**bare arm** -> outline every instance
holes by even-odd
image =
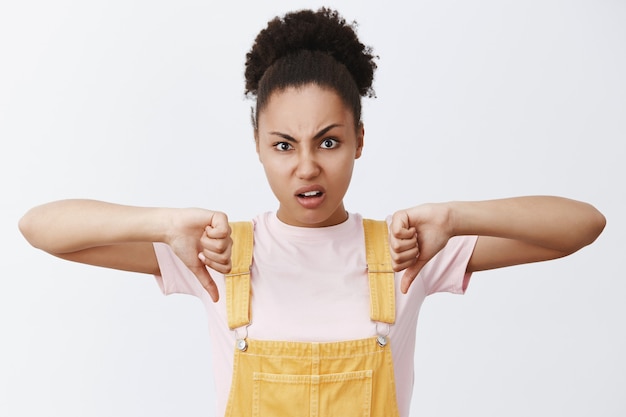
[[[19,227],[24,236],[33,246],[63,259],[111,268],[153,274],[160,274],[152,242],[164,242],[170,245],[174,251],[192,271],[215,300],[218,296],[216,287],[204,264],[222,272],[230,271],[230,231],[227,218],[223,213],[200,209],[178,209],[135,207],[90,200],[63,200],[35,207],[26,213],[19,222]],[[198,260],[198,253],[204,253],[205,262]]]
[[[475,202],[456,202],[418,206],[395,213],[393,217],[390,243],[395,271],[406,269],[401,289],[406,292],[410,284],[425,264],[444,247],[450,237],[457,235],[479,235],[476,246],[467,268],[470,272],[552,259],[568,255],[593,242],[604,228],[606,220],[602,214],[589,204],[559,197],[535,196]]]

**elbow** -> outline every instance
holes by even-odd
[[[45,246],[45,241],[41,239],[42,234],[37,231],[41,229],[40,222],[36,213],[36,209],[31,209],[20,218],[18,222],[18,228],[21,233],[29,244],[35,248],[49,252]]]
[[[17,226],[20,232],[25,239],[29,243],[34,247],[39,249],[39,246],[37,245],[35,232],[36,226],[32,223],[34,223],[32,213],[29,211],[18,221]]]
[[[589,236],[590,234],[590,239],[588,243],[589,245],[596,240],[603,231],[605,227],[607,222],[606,218],[600,211],[593,207],[592,208],[593,213],[592,218],[589,222],[590,224],[589,228],[590,230]]]
[[[600,235],[603,231],[606,225],[606,217],[598,210],[589,204],[589,211],[584,220],[579,223],[578,229],[580,233],[577,246],[576,244],[570,252],[570,254],[594,242]]]
[[[18,228],[21,233],[24,237],[30,244],[34,246],[32,240],[33,236],[33,232],[32,232],[34,228],[31,220],[28,212],[24,216],[19,219],[18,224]]]

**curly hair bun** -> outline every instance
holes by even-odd
[[[268,68],[279,59],[296,53],[303,50],[316,51],[326,53],[345,66],[352,76],[361,96],[374,97],[372,85],[376,65],[371,48],[364,45],[360,42],[356,34],[356,23],[349,24],[335,11],[325,8],[320,8],[317,12],[310,10],[304,10],[288,13],[281,18],[277,17],[270,21],[265,29],[258,34],[250,51],[246,56],[245,72],[246,86],[246,95],[256,95],[259,87],[259,82]]]

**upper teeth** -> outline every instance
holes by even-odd
[[[306,192],[301,195],[304,195],[306,197],[318,195],[316,194],[319,194],[319,191],[309,191],[311,192]]]

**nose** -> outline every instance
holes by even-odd
[[[296,172],[297,177],[301,179],[310,179],[314,178],[318,176],[321,170],[317,160],[316,159],[314,154],[310,152],[302,152],[298,157]]]

